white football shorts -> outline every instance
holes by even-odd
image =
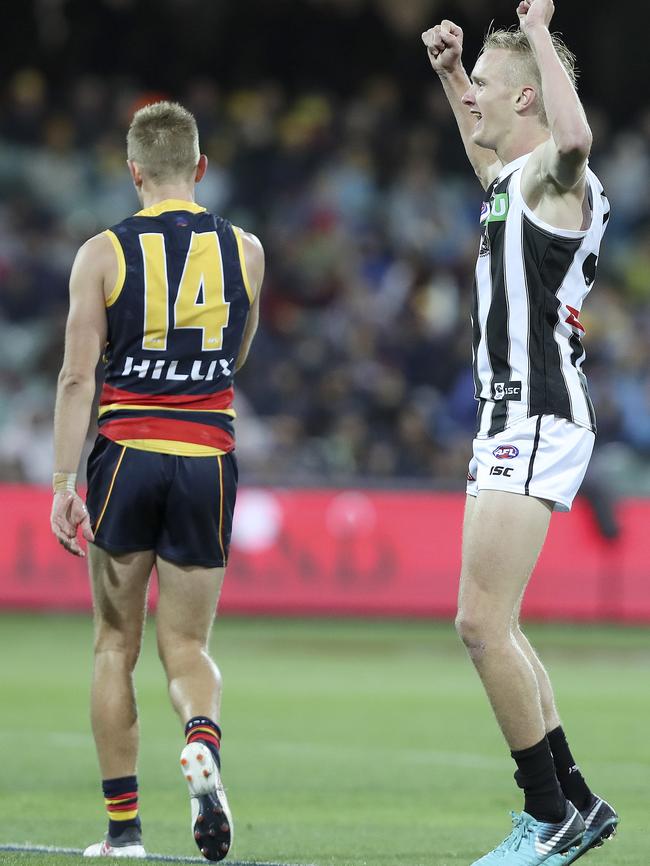
[[[473,440],[473,453],[468,472],[467,494],[475,496],[483,489],[500,490],[554,501],[554,510],[568,512],[584,478],[592,452],[595,438],[593,432],[558,416],[545,415],[525,418],[492,437]]]

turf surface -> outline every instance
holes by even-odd
[[[346,866],[466,866],[507,835],[509,808],[521,808],[512,777],[513,768],[474,673],[449,624],[246,620],[223,619],[215,629],[214,652],[224,672],[224,777],[237,827],[232,860]],[[104,818],[87,708],[92,626],[86,617],[4,615],[0,617],[1,712],[0,717],[0,844],[16,843],[80,848],[102,837]],[[614,803],[623,817],[618,837],[579,862],[587,866],[644,866],[650,862],[650,742],[646,733],[650,711],[650,638],[648,630],[537,625],[528,632],[549,666],[571,743],[591,786]],[[140,801],[147,849],[159,854],[197,856],[190,832],[186,791],[176,763],[182,743],[181,728],[169,708],[150,624],[137,674],[143,740],[140,765]],[[81,857],[0,851],[0,864],[88,864]]]

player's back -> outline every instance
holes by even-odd
[[[232,450],[234,444],[233,375],[252,299],[244,258],[241,231],[224,219],[189,201],[166,200],[133,215],[107,231],[118,258],[118,278],[107,301],[108,341],[105,358],[105,381],[100,400],[99,433],[114,441],[146,450],[185,455],[205,455]]]

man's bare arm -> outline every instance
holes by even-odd
[[[472,141],[472,133],[475,125],[475,121],[468,108],[462,101],[463,96],[471,86],[470,80],[461,62],[463,37],[462,29],[448,19],[422,34],[423,43],[427,46],[429,59],[434,70],[438,75],[457,123],[468,158],[478,178],[485,189],[489,186],[497,175],[502,165],[494,151],[480,147]]]
[[[54,425],[55,465],[54,469],[55,491],[51,520],[52,531],[61,543],[71,552],[77,555],[84,555],[76,539],[79,524],[86,539],[92,541],[92,534],[85,506],[74,490],[74,481],[88,429],[91,409],[95,392],[95,368],[106,343],[107,329],[104,284],[107,270],[115,256],[109,240],[104,235],[98,235],[84,244],[77,254],[70,277],[70,306],[66,329],[64,361],[58,380]]]
[[[536,182],[555,190],[559,195],[571,189],[581,193],[584,188],[585,170],[592,143],[592,134],[581,103],[573,85],[554,48],[548,28],[554,11],[553,0],[522,0],[517,9],[521,28],[527,37],[537,61],[541,76],[543,99],[551,135],[547,143],[538,149],[536,159],[527,165],[522,180],[526,197],[535,197],[531,186]]]
[[[235,365],[235,370],[239,370],[245,363],[259,323],[260,298],[265,266],[265,261],[263,248],[258,238],[254,235],[243,231],[241,233],[245,263],[251,290],[255,296],[250,308],[243,336],[240,350]]]

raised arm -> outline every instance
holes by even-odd
[[[549,30],[549,25],[554,12],[553,0],[522,0],[517,9],[521,29],[528,39],[540,71],[545,110],[551,135],[548,141],[535,152],[523,176],[526,197],[534,197],[534,190],[530,186],[536,183],[543,185],[560,195],[572,189],[581,194],[584,188],[586,166],[592,143],[592,134],[582,106],[574,86],[555,49]]]
[[[472,133],[476,122],[467,105],[463,104],[462,98],[471,86],[470,80],[462,64],[463,31],[459,26],[448,20],[443,21],[421,35],[427,49],[430,62],[440,80],[456,120],[468,158],[483,187],[487,188],[497,175],[502,165],[494,151],[479,146],[472,141]]]

